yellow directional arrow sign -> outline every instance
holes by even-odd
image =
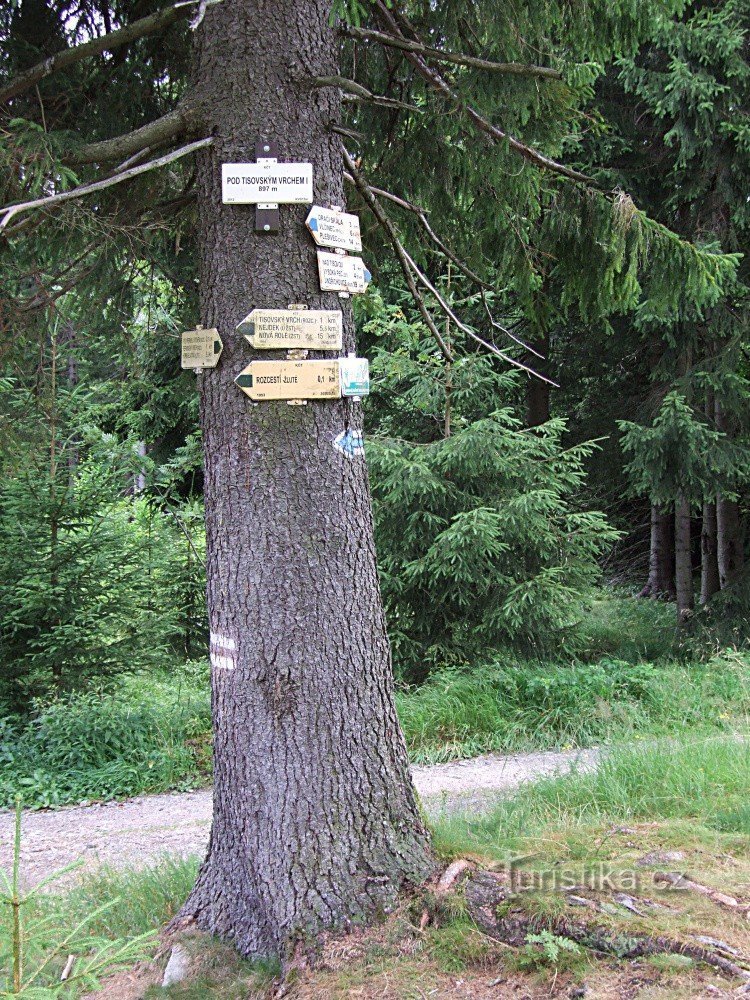
[[[339,360],[254,360],[235,379],[236,383],[252,400],[328,399],[341,397]]]
[[[183,332],[181,339],[181,365],[182,369],[211,368],[216,367],[223,348],[223,344],[216,328],[206,329],[198,327],[194,330]]]
[[[250,344],[257,349],[295,349],[340,350],[342,346],[342,313],[336,310],[278,309],[255,309],[236,327],[239,333],[245,335]]]

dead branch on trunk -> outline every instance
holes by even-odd
[[[189,12],[189,8],[195,5],[199,0],[185,0],[123,27],[81,44],[63,50],[26,70],[8,83],[0,91],[0,104],[5,103],[33,86],[46,77],[68,66],[94,55],[109,51],[148,35],[160,32]],[[221,0],[207,0],[211,3],[217,3]]]
[[[436,60],[497,73],[558,80],[562,80],[562,74],[554,68],[516,62],[498,62],[465,54],[433,48],[399,35],[347,25],[343,25],[339,28],[341,33],[353,39],[363,41],[371,41],[407,52],[415,53]]]
[[[446,361],[453,361],[453,355],[436,326],[415,283],[405,250],[399,238],[393,223],[384,211],[367,183],[359,172],[353,159],[344,148],[343,155],[348,171],[363,199],[386,234],[394,249],[409,289],[425,323],[435,339]]]
[[[367,102],[386,107],[404,110],[423,115],[423,110],[411,104],[383,95],[375,94],[361,84],[354,80],[339,76],[330,76],[328,77],[317,77],[312,80],[312,85],[316,87],[337,87],[352,99]]]
[[[55,207],[63,202],[83,197],[123,182],[148,171],[156,169],[175,161],[197,150],[212,144],[213,139],[208,137],[189,144],[156,159],[96,182],[83,185],[62,193],[18,204],[0,207],[0,230],[4,229],[15,216],[35,209]]]
[[[453,89],[439,72],[430,67],[423,56],[411,48],[405,48],[406,56],[422,78],[435,90],[442,95],[469,118],[477,130],[487,135],[495,142],[503,142],[525,159],[541,168],[594,188],[601,187],[594,179],[547,156],[494,125],[469,104]],[[409,42],[401,32],[397,22],[383,0],[376,0],[375,8],[381,20],[395,36],[404,42]]]
[[[525,946],[528,934],[535,934],[544,930],[569,939],[593,951],[622,958],[636,958],[665,953],[682,955],[715,968],[727,975],[750,982],[750,973],[717,951],[703,946],[660,935],[649,935],[621,932],[600,923],[576,921],[564,916],[529,914],[520,907],[513,905],[513,893],[503,878],[485,870],[471,876],[466,891],[466,896],[469,912],[482,931],[492,938],[519,948]],[[502,905],[502,916],[498,910]]]
[[[131,132],[109,139],[85,145],[80,147],[64,157],[64,163],[72,165],[78,165],[130,158],[134,155],[141,154],[144,149],[153,149],[176,138],[188,135],[200,125],[200,114],[197,106],[186,104],[181,105],[165,115]]]

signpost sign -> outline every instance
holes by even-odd
[[[340,370],[341,394],[345,397],[361,397],[369,394],[370,390],[369,363],[366,358],[360,358],[350,355],[349,357],[340,359]]]
[[[356,215],[333,210],[314,205],[307,217],[306,224],[316,244],[320,246],[342,249],[342,250],[360,252],[362,248],[359,219]]]
[[[254,401],[279,400],[329,399],[341,397],[339,360],[254,360],[235,379],[236,384]]]
[[[312,163],[287,163],[267,160],[254,163],[237,164],[233,163],[222,164],[222,200],[224,204],[240,204],[291,203],[310,204],[313,199]]]
[[[319,250],[317,253],[320,284],[321,291],[337,291],[353,293],[362,293],[366,291],[372,276],[360,258],[346,256]]]
[[[181,338],[181,368],[186,369],[213,368],[217,366],[223,347],[217,328],[205,329],[198,327],[194,330],[183,332]]]
[[[295,349],[338,350],[342,349],[342,315],[340,311],[331,310],[283,309],[253,309],[238,326],[237,331],[244,336],[255,349]]]

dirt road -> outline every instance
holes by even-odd
[[[206,849],[211,817],[211,789],[144,796],[121,802],[25,813],[23,829],[22,858],[24,883],[30,884],[76,860],[83,859],[86,869],[100,865],[142,867],[167,854],[185,856],[202,854]],[[537,753],[506,756],[489,755],[462,762],[412,768],[415,784],[427,811],[432,815],[445,811],[482,811],[497,794],[511,790],[528,780],[577,768],[582,770],[596,767],[597,750],[580,751]],[[13,814],[0,811],[0,867],[9,870],[13,841]]]

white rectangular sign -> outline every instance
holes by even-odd
[[[260,162],[243,164],[222,164],[222,200],[224,204],[256,204],[293,203],[310,204],[313,199],[313,172],[311,163]]]
[[[344,291],[352,293],[362,293],[366,291],[372,276],[359,257],[350,257],[324,251],[317,251],[320,285],[321,291]]]

